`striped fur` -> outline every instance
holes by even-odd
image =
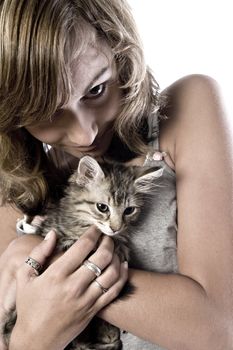
[[[137,220],[145,202],[156,188],[156,184],[153,180],[162,174],[161,169],[155,168],[127,167],[121,164],[106,163],[100,164],[88,155],[81,159],[77,170],[71,177],[65,195],[61,200],[57,207],[49,210],[46,215],[46,219],[41,226],[37,228],[37,233],[44,237],[51,228],[56,229],[58,236],[58,250],[64,250],[71,246],[86,230],[89,226],[94,225],[104,234],[111,236],[114,241],[116,250],[122,260],[128,260],[129,256],[130,228]],[[105,212],[101,212],[96,205],[103,204],[109,209]]]
[[[144,208],[144,204],[156,189],[157,185],[157,178],[162,175],[162,169],[154,168],[129,167],[119,164],[106,163],[99,165],[92,157],[86,156],[80,160],[78,168],[71,177],[65,195],[60,201],[57,207],[47,211],[46,218],[39,228],[37,226],[37,234],[44,236],[53,228],[57,231],[58,238],[57,249],[63,251],[70,247],[86,230],[90,225],[96,225],[103,233],[112,237],[115,245],[115,250],[122,260],[129,260],[130,244],[130,229],[137,222],[140,213]],[[72,341],[66,348],[68,350],[120,350],[122,346],[120,338],[120,332],[118,328],[98,318],[94,318],[82,334]],[[7,315],[3,328],[0,330],[4,335],[6,344],[8,344],[11,332],[16,320],[16,312],[15,310]],[[98,203],[102,209],[102,204],[109,209],[105,212],[101,212],[98,208]]]

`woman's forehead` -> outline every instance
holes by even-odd
[[[74,75],[77,70],[78,69],[82,70],[87,69],[85,70],[94,69],[98,69],[103,65],[111,65],[113,62],[113,54],[110,48],[106,44],[102,42],[99,42],[95,45],[91,44],[87,45],[85,51],[80,54],[72,60],[70,64],[71,72]]]
[[[111,50],[105,45],[100,46],[96,47],[89,45],[85,51],[85,52],[71,62],[70,69],[72,84],[74,88],[78,88],[80,90],[89,83],[93,80],[97,80],[98,76],[105,73],[103,72],[112,71],[113,69],[113,61],[114,63],[113,56]]]

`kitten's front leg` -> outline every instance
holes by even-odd
[[[77,240],[66,238],[68,237],[58,237],[57,243],[56,246],[56,251],[59,252],[65,251],[71,247],[76,241]]]
[[[117,254],[120,259],[121,262],[128,261],[129,261],[129,252],[130,254],[129,242],[126,240],[125,239],[123,240],[119,237],[115,236],[114,238],[113,236],[114,244],[114,250],[116,254]]]

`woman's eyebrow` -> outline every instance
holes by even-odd
[[[88,85],[86,89],[84,90],[87,92],[91,89],[96,81],[109,69],[109,66],[105,66],[107,67],[103,67],[96,75]]]

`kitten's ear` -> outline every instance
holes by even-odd
[[[101,180],[105,177],[104,173],[101,168],[97,161],[93,158],[89,156],[84,156],[84,157],[80,159],[77,171],[76,170],[76,175],[75,179],[76,183],[82,186],[84,186],[92,182],[97,182],[95,181]]]
[[[154,189],[156,185],[154,181],[156,179],[161,177],[163,173],[163,168],[153,167],[154,168],[150,168],[142,172],[138,177],[135,182],[136,187],[139,192],[148,192]]]

